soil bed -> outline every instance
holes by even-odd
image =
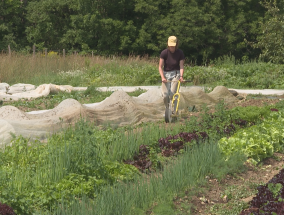
[[[227,175],[227,177],[221,181],[213,178],[207,177],[207,182],[206,186],[191,189],[186,191],[179,196],[174,201],[178,214],[209,215],[219,215],[224,214],[238,215],[242,210],[242,208],[249,208],[248,204],[257,193],[256,189],[258,185],[267,183],[270,180],[283,168],[284,162],[284,155],[279,153],[275,153],[273,158],[269,158],[263,161],[262,163],[255,167],[247,164],[247,171],[237,175]],[[195,195],[187,195],[190,193],[195,193]],[[190,211],[186,210],[191,206]]]

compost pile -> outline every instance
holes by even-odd
[[[44,140],[49,134],[57,132],[64,128],[73,124],[81,118],[85,118],[97,125],[112,125],[117,126],[134,125],[139,123],[163,120],[165,108],[163,103],[162,94],[160,89],[152,89],[137,97],[132,97],[122,90],[116,91],[103,101],[98,103],[90,104],[80,104],[77,100],[71,99],[67,99],[63,101],[56,107],[50,110],[41,111],[30,113],[24,112],[13,106],[4,106],[0,108],[0,143],[3,144],[11,142],[11,133],[28,137]],[[199,87],[194,87],[187,89],[181,87],[181,93],[179,110],[185,110],[194,105],[199,109],[204,103],[209,107],[214,107],[222,98],[227,104],[239,101],[229,91],[226,87],[218,86],[212,92],[207,94]],[[49,85],[41,88],[55,91],[64,87]],[[38,88],[33,91],[41,91]],[[64,89],[68,89],[65,85]]]
[[[239,215],[259,215],[268,214],[266,215],[275,214],[284,214],[284,188],[283,190],[284,182],[284,169],[282,169],[279,173],[272,178],[267,184],[258,186],[257,191],[258,189],[258,194],[254,197],[250,203],[250,208],[242,211]]]

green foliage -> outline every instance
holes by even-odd
[[[279,21],[266,18],[262,28],[259,24],[264,16],[268,17],[271,12],[271,7],[263,7],[259,0],[242,0],[238,1],[230,0],[205,0],[201,1],[171,0],[156,1],[150,0],[108,0],[104,1],[78,0],[32,0],[30,1],[4,1],[0,3],[0,49],[6,49],[9,43],[13,49],[21,50],[24,54],[30,52],[32,45],[36,45],[37,49],[41,51],[45,48],[54,49],[66,49],[70,54],[74,51],[80,51],[82,55],[93,53],[102,55],[125,54],[153,55],[157,56],[166,45],[168,35],[176,35],[180,40],[180,46],[185,53],[189,62],[195,62],[205,65],[211,60],[224,55],[233,54],[239,59],[251,59],[257,57],[259,53],[259,49],[252,50],[243,40],[251,41],[260,40],[259,46],[271,47],[268,44],[277,44],[266,39],[276,40],[272,37],[275,32],[281,32]],[[269,26],[270,33],[262,38],[260,35],[264,26]],[[277,3],[278,8],[283,9],[283,4]]]
[[[152,212],[157,215],[171,215],[175,214],[175,206],[173,202],[164,202],[160,203],[156,206],[153,208]]]
[[[157,84],[160,80],[160,76],[158,71],[156,67],[150,64],[144,63],[146,64],[140,64],[135,62],[131,63],[131,62],[125,65],[118,65],[115,59],[106,65],[104,67],[100,67],[96,66],[92,68],[88,71],[91,79],[91,84],[95,84],[97,86],[138,86],[142,84],[148,85]]]
[[[263,6],[267,9],[266,16],[266,21],[262,23],[261,27],[260,28],[262,32],[262,34],[256,39],[258,39],[257,43],[253,44],[254,47],[262,50],[260,57],[268,60],[275,63],[283,63],[284,54],[284,40],[282,35],[284,34],[284,12],[279,10],[283,10],[283,8],[279,8],[279,7],[276,0],[265,0],[263,4],[265,5]]]
[[[101,130],[89,123],[82,120],[60,133],[52,135],[44,143],[27,139],[20,136],[15,138],[12,145],[7,147],[0,152],[0,202],[6,203],[16,209],[18,214],[48,214],[50,209],[55,214],[89,214],[84,205],[90,210],[97,214],[138,214],[142,211],[152,206],[154,201],[159,203],[168,202],[181,190],[204,182],[205,176],[212,175],[220,180],[226,175],[235,173],[244,169],[243,163],[247,156],[256,159],[270,155],[274,151],[283,151],[283,133],[280,129],[283,122],[283,112],[274,112],[268,115],[265,108],[247,108],[247,111],[241,109],[231,111],[226,109],[223,103],[219,103],[216,107],[215,117],[209,114],[205,106],[201,119],[205,121],[203,125],[192,119],[183,126],[175,124],[164,127],[159,124],[146,124],[136,128],[131,127],[114,129],[110,127],[105,127]],[[195,131],[201,128],[208,132],[210,143],[203,142],[188,144],[179,157],[174,159],[167,166],[160,153],[157,140],[168,135],[174,135],[181,131]],[[261,116],[267,118],[263,123],[238,132],[232,137],[250,137],[250,141],[258,144],[247,143],[245,153],[236,146],[228,143],[228,154],[221,145],[220,150],[214,138],[219,138],[214,130],[218,126],[222,126],[235,118],[229,118],[230,113],[232,117],[246,117],[252,121]],[[150,153],[150,159],[156,169],[156,173],[141,177],[136,167],[122,163],[125,160],[132,159],[134,154],[138,151],[141,144],[149,145]],[[94,86],[85,94],[90,95],[97,90]],[[283,102],[274,107],[283,107]],[[252,116],[249,112],[258,113]],[[260,138],[252,141],[256,136]],[[273,145],[272,149],[267,143]],[[158,206],[155,210],[159,211]]]
[[[246,107],[236,107],[230,110],[229,109],[229,114],[235,119],[240,119],[245,120],[252,124],[256,123],[266,117],[270,115],[271,111],[269,106],[260,107],[254,106],[250,106]]]
[[[280,195],[281,195],[280,192],[280,191],[283,187],[283,185],[279,183],[273,184],[275,183],[268,183],[268,185],[267,185],[269,190],[273,193],[274,198],[275,198]]]
[[[237,62],[231,57],[231,60],[228,56],[221,59],[212,62],[211,66],[207,67],[193,66],[195,67],[186,67],[184,75],[186,79],[191,79],[195,85],[203,85],[216,86],[220,85],[232,88],[243,88],[266,89],[281,89],[284,87],[283,76],[284,67],[280,64],[265,63],[260,61],[245,62],[241,63]],[[228,62],[228,58],[230,59]]]
[[[94,203],[87,201],[83,204],[89,205],[90,210],[97,214],[140,214],[144,211],[153,206],[153,202],[157,202],[158,206],[154,207],[153,211],[158,214],[166,213],[164,207],[162,207],[164,204],[172,201],[172,196],[176,195],[180,190],[200,184],[204,181],[205,176],[209,174],[216,174],[219,170],[224,168],[223,176],[227,174],[227,170],[235,172],[238,168],[241,172],[243,161],[243,157],[236,157],[227,163],[222,156],[216,144],[211,143],[209,144],[205,144],[198,147],[194,147],[192,151],[187,151],[174,163],[165,167],[163,171],[158,174],[149,175],[148,177],[135,179],[133,183],[125,185],[121,184],[111,188],[110,187],[103,191]],[[84,208],[78,204],[74,204],[69,208],[58,208],[55,214],[87,214],[83,212]],[[174,212],[174,206],[170,204],[166,208],[168,212]],[[213,168],[218,163],[218,168]]]
[[[23,22],[24,16],[23,11],[24,3],[21,1],[17,1],[11,0],[13,1],[1,1],[0,4],[0,47],[1,51],[3,49],[7,50],[9,44],[11,48],[11,49],[26,45],[25,43],[24,36],[25,27]]]
[[[69,128],[60,134],[54,134],[47,140],[47,144],[43,144],[38,141],[33,142],[20,136],[15,138],[11,146],[7,146],[0,153],[0,170],[1,174],[0,181],[0,201],[12,206],[17,212],[17,214],[30,214],[39,209],[43,211],[48,210],[56,206],[56,202],[62,201],[65,204],[69,205],[73,197],[81,198],[84,196],[95,199],[97,195],[104,186],[113,184],[119,181],[125,181],[133,180],[139,173],[135,167],[110,160],[103,151],[107,141],[112,141],[108,131],[102,131],[97,129],[92,125],[81,120],[76,124],[74,128]],[[107,139],[102,137],[110,137]]]
[[[277,112],[275,113],[271,113],[270,117],[262,123],[254,126],[252,126],[246,129],[240,130],[233,135],[229,138],[223,138],[219,141],[219,145],[221,149],[226,156],[229,156],[237,152],[243,152],[247,157],[251,159],[252,163],[256,163],[261,161],[266,158],[272,156],[274,152],[282,152],[284,147],[283,142],[284,144],[283,127],[283,112]]]

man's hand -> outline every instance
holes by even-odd
[[[183,77],[180,77],[179,81],[181,82],[185,82],[184,81]]]
[[[162,82],[165,83],[167,82],[167,79],[164,77],[162,77]]]

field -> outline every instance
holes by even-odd
[[[217,214],[239,214],[249,206],[249,202],[257,192],[256,188],[267,183],[283,166],[283,113],[284,109],[283,96],[266,97],[254,95],[228,106],[220,101],[213,110],[205,106],[196,112],[187,111],[174,124],[165,124],[162,119],[158,122],[141,124],[136,126],[112,127],[107,124],[99,127],[85,119],[79,120],[74,126],[52,135],[44,143],[19,136],[14,136],[13,144],[0,152],[0,202],[9,205],[19,214]],[[5,56],[0,57],[1,81],[11,84],[18,83],[29,83],[39,85],[44,83],[67,84],[74,86],[89,86],[87,92],[61,93],[47,97],[33,100],[13,102],[3,102],[3,105],[13,105],[24,111],[51,109],[67,98],[73,98],[82,103],[100,102],[113,92],[98,92],[95,87],[104,86],[115,86],[160,85],[156,59],[130,57],[126,59],[119,57],[104,58],[100,57],[68,56],[64,59],[56,55],[30,57],[15,54],[11,57]],[[261,62],[249,62],[236,65],[233,58],[225,57],[214,61],[210,67],[201,67],[187,65],[184,78],[193,80],[193,84],[205,86],[207,91],[218,85],[237,88],[282,88],[284,66]],[[277,197],[283,197],[278,188],[281,183],[277,182],[275,186],[270,182],[268,191]],[[145,91],[138,90],[129,95],[137,96]]]

